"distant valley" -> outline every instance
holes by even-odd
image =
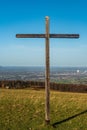
[[[45,68],[43,67],[4,67],[0,66],[0,81],[5,80],[17,80],[30,81],[28,80],[37,81],[44,81],[45,79]],[[51,67],[50,70],[50,78],[51,82],[65,83],[78,84],[87,84],[87,67]]]

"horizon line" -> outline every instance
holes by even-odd
[[[41,65],[43,66],[39,65],[0,65],[0,67],[44,67],[45,69],[45,66]],[[58,68],[63,67],[87,67],[87,66],[50,66],[50,68],[55,67],[60,67]]]

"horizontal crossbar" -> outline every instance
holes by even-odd
[[[49,34],[49,38],[79,38],[79,34]],[[16,37],[19,38],[46,38],[46,34],[16,34]]]

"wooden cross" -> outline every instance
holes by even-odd
[[[48,125],[50,122],[50,69],[49,54],[49,38],[79,38],[79,34],[49,34],[49,18],[50,17],[46,16],[46,34],[16,34],[16,37],[19,38],[45,38],[46,42],[46,64],[45,79],[45,91],[46,97],[45,101],[46,99],[45,104],[45,120]]]

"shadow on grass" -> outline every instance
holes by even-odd
[[[65,119],[58,122],[53,123],[52,125],[55,129],[57,126],[57,125],[68,121],[72,119],[85,113],[87,113],[87,110],[83,111],[80,113],[74,115]]]

